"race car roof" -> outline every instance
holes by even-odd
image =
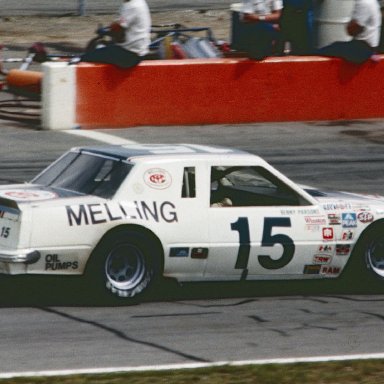
[[[74,150],[80,151],[84,151],[106,156],[115,157],[126,160],[134,157],[147,156],[160,156],[203,155],[238,154],[246,155],[250,155],[250,153],[236,149],[227,147],[184,144],[130,144],[126,145],[114,145],[102,146],[82,147],[74,148]]]

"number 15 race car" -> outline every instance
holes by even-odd
[[[221,281],[283,279],[337,278],[351,260],[358,259],[362,272],[384,278],[384,198],[337,192],[326,192],[298,186],[257,156],[234,149],[194,145],[138,145],[73,148],[27,184],[2,186],[0,190],[0,274],[91,275],[99,280],[99,286],[120,297],[133,298],[145,291],[158,277],[165,276],[181,281]]]

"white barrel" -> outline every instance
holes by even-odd
[[[320,48],[336,41],[348,41],[352,38],[346,33],[346,27],[351,18],[355,0],[316,0],[314,12],[314,22],[315,44],[317,48]]]

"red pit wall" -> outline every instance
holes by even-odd
[[[384,117],[384,60],[378,62],[370,61],[361,66],[348,63],[341,60],[317,57],[284,57],[282,58],[270,58],[261,62],[244,59],[208,59],[145,61],[133,69],[122,70],[110,65],[84,63],[79,65],[76,72],[76,123],[85,128],[100,127],[124,127],[146,125],[183,125],[291,121],[360,119]]]

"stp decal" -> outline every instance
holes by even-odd
[[[165,189],[169,187],[172,183],[172,179],[170,174],[165,170],[160,168],[151,168],[153,169],[148,169],[144,174],[144,182],[150,187],[156,189]]]
[[[373,222],[374,218],[373,214],[370,212],[366,211],[362,211],[358,213],[357,217],[360,222],[365,224],[368,223]]]

